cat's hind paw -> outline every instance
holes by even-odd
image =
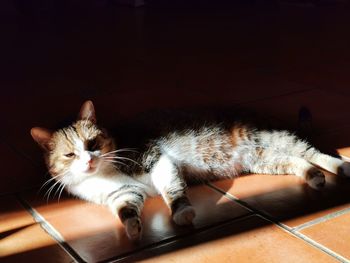
[[[350,162],[343,162],[338,168],[337,174],[343,177],[345,177],[350,178]]]
[[[173,215],[173,219],[176,224],[182,226],[191,225],[196,215],[194,208],[191,206],[186,206],[179,208]]]
[[[310,169],[307,173],[306,180],[309,186],[314,189],[318,190],[324,187],[326,182],[325,177],[325,176],[321,171],[316,168],[312,168],[314,169]]]
[[[140,218],[134,217],[135,218],[130,218],[128,219],[124,222],[125,228],[126,233],[129,239],[129,240],[136,241],[140,240],[142,235],[142,224]]]

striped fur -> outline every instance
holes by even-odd
[[[195,216],[195,212],[186,195],[187,181],[204,181],[222,178],[231,178],[243,173],[284,174],[294,174],[302,178],[314,189],[321,188],[325,183],[325,178],[320,168],[345,176],[350,177],[350,164],[322,153],[312,147],[308,143],[285,131],[276,131],[258,130],[242,123],[203,125],[195,128],[175,129],[150,140],[139,148],[145,150],[138,152],[128,148],[117,149],[113,139],[102,129],[97,126],[94,108],[89,100],[82,107],[78,121],[67,127],[54,132],[41,128],[32,128],[32,135],[45,151],[45,157],[50,173],[71,193],[89,201],[108,206],[115,215],[119,216],[126,229],[126,233],[131,240],[139,239],[142,231],[141,214],[146,197],[160,194],[171,210],[173,219],[179,225],[191,224]]]

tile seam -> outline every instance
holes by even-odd
[[[61,234],[35,209],[28,204],[30,203],[28,203],[18,195],[16,195],[17,200],[21,203],[21,204],[33,218],[35,222],[37,222],[46,233],[51,236],[64,251],[76,262],[85,262],[73,248],[66,242]]]
[[[321,217],[315,219],[307,222],[298,226],[294,227],[292,231],[299,231],[312,226],[320,223],[325,222],[332,219],[342,215],[346,214],[350,212],[350,207],[337,211],[333,212]]]
[[[117,262],[121,260],[127,259],[130,255],[160,246],[163,246],[171,243],[181,238],[189,236],[193,234],[204,232],[213,228],[222,226],[226,224],[252,216],[253,212],[245,207],[242,206],[243,208],[248,210],[248,213],[237,217],[228,219],[218,223],[201,227],[192,232],[174,236],[148,245],[140,248],[136,250],[122,254],[122,255],[101,260],[100,262]],[[26,210],[31,214],[33,218],[67,253],[73,258],[74,262],[85,262],[78,254],[73,248],[71,248],[58,231],[36,210],[29,205],[18,193],[14,195]],[[209,189],[213,191],[213,189],[209,187]]]
[[[347,259],[330,249],[321,244],[316,241],[297,231],[292,231],[291,228],[286,225],[282,223],[277,221],[271,220],[260,215],[258,215],[258,216],[275,224],[282,230],[302,240],[312,246],[333,257],[337,260],[343,263],[350,263],[350,260]]]
[[[188,237],[194,234],[204,233],[204,232],[216,229],[235,222],[240,220],[244,220],[253,216],[255,215],[251,213],[248,214],[244,215],[215,224],[207,226],[202,227],[194,230],[194,231],[171,237],[168,238],[141,248],[137,250],[123,254],[122,255],[101,261],[102,262],[119,262],[125,260],[127,260],[131,255],[135,253],[139,253],[143,251],[160,247],[166,246],[184,238]]]
[[[327,254],[331,256],[340,262],[345,263],[350,263],[350,260],[349,260],[335,252],[334,251],[319,243],[303,234],[299,232],[293,232],[287,231],[290,233],[295,234],[293,235],[301,239],[307,243],[322,251]]]
[[[327,254],[340,262],[345,263],[350,263],[350,260],[347,259],[332,250],[328,248],[308,237],[299,232],[295,231],[290,227],[282,223],[277,221],[272,217],[263,212],[256,209],[252,207],[248,204],[235,196],[229,193],[225,192],[219,188],[209,183],[206,184],[210,187],[221,193],[229,199],[242,205],[248,208],[256,213],[256,215],[274,224],[281,229],[285,231],[291,235],[296,237],[302,240],[308,244],[312,246],[326,254]]]
[[[233,195],[224,191],[210,183],[207,183],[208,186],[221,193],[222,194],[228,199],[232,201],[236,202],[242,206],[256,214],[261,216],[267,219],[272,222],[277,223],[275,219],[274,221],[274,218],[267,214],[249,205],[249,204]],[[290,230],[292,230],[293,229],[287,226],[286,227]]]
[[[138,253],[146,250],[155,248],[165,246],[174,242],[175,242],[180,239],[195,234],[204,232],[209,230],[214,229],[217,227],[221,227],[224,225],[229,224],[237,220],[241,220],[247,218],[248,218],[253,215],[254,215],[254,212],[250,209],[239,204],[244,209],[248,210],[248,213],[234,218],[228,219],[218,223],[201,227],[197,229],[196,229],[192,232],[182,234],[173,236],[148,245],[137,250],[131,252],[127,252],[123,254],[118,256],[103,260],[100,262],[118,262],[124,260],[125,260],[129,257],[134,253]],[[215,190],[210,187],[206,184],[203,185],[206,185],[210,190],[215,191]]]

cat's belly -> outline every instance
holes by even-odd
[[[148,196],[152,197],[156,196],[160,194],[155,188],[151,180],[151,179],[150,175],[145,173],[145,174],[140,175],[136,178],[134,179],[143,184],[144,188],[145,191]]]
[[[209,181],[222,178],[231,178],[238,175],[242,172],[242,167],[240,163],[232,163],[230,164],[225,164],[221,166],[215,167],[198,167],[190,165],[185,165],[181,166],[180,170],[185,179],[190,182],[195,181]]]

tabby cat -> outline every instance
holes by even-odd
[[[118,148],[113,138],[102,128],[97,125],[94,107],[91,101],[86,101],[82,106],[77,121],[67,127],[53,132],[43,128],[36,127],[31,129],[31,134],[35,141],[42,147],[48,169],[53,178],[72,194],[89,201],[108,206],[113,213],[119,217],[124,225],[128,239],[137,240],[141,237],[142,227],[140,216],[145,199],[150,196],[161,195],[171,211],[174,222],[179,225],[190,225],[195,217],[195,211],[186,195],[187,180],[195,179],[202,180],[225,178],[231,178],[243,173],[280,174],[293,174],[303,178],[310,187],[318,189],[325,185],[325,176],[318,167],[339,175],[350,177],[350,164],[320,152],[295,136],[285,131],[277,131],[259,130],[238,122],[190,127],[180,130],[174,130],[153,139],[138,149]]]

